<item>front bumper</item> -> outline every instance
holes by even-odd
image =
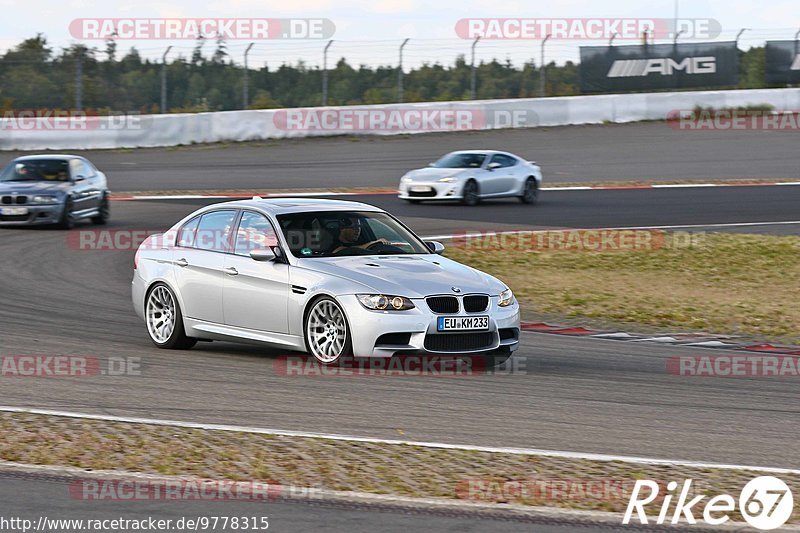
[[[26,213],[18,215],[8,215],[0,213],[0,225],[7,226],[22,226],[44,224],[52,224],[56,223],[60,220],[63,209],[63,204],[49,204],[45,205],[28,204],[19,206],[0,205],[0,211],[3,208],[26,209]]]
[[[497,306],[498,296],[491,297],[488,309],[480,313],[465,313],[462,308],[459,313],[446,315],[433,313],[422,298],[412,300],[416,307],[407,311],[372,311],[364,308],[353,294],[338,297],[344,309],[351,329],[353,353],[356,357],[390,357],[396,354],[472,355],[499,352],[511,353],[517,349],[519,344],[520,314],[518,303],[502,308]],[[437,332],[437,319],[443,316],[451,317],[466,316],[489,316],[489,329],[484,331]],[[480,345],[461,350],[459,346],[461,339],[471,343],[472,339],[465,337],[457,339],[453,336],[484,334],[480,339],[486,339]]]
[[[462,197],[463,184],[459,181],[446,183],[435,181],[427,182],[416,181],[412,182],[401,182],[399,189],[399,198],[407,200],[460,200]]]

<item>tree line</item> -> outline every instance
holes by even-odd
[[[21,43],[0,56],[0,111],[27,109],[71,110],[79,102],[84,111],[158,113],[161,105],[162,65],[160,61],[143,58],[134,47],[122,55],[112,39],[100,47],[90,48],[78,44],[55,51],[40,34]],[[166,65],[167,111],[172,113],[234,110],[243,108],[244,69],[229,58],[225,41],[214,41],[211,55],[203,54],[205,43],[200,39],[189,57],[179,57]],[[301,62],[248,70],[249,109],[315,106],[321,105],[323,70],[312,68]],[[328,72],[328,105],[382,104],[398,102],[398,72],[395,66],[352,66],[342,57]],[[403,101],[408,102],[464,100],[471,98],[471,67],[461,55],[452,64],[428,63],[404,73]],[[476,65],[476,95],[478,99],[522,98],[538,96],[540,69],[533,61],[517,66],[508,61],[493,60]],[[546,65],[546,96],[580,95],[578,64],[568,61],[560,65],[553,62]],[[755,47],[740,53],[740,88],[764,88],[764,47]]]

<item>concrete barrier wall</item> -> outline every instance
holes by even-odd
[[[550,98],[392,104],[370,106],[238,111],[190,114],[148,115],[129,117],[101,117],[87,122],[51,127],[47,124],[17,123],[7,117],[0,117],[0,150],[33,150],[100,149],[169,146],[229,141],[246,141],[331,135],[364,134],[381,135],[408,134],[437,131],[501,129],[511,127],[534,127],[658,120],[677,110],[690,110],[697,106],[723,108],[768,104],[780,110],[800,110],[800,89],[747,90],[599,95]]]

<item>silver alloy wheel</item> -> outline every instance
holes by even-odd
[[[316,303],[311,310],[307,320],[307,337],[310,351],[321,363],[331,363],[335,361],[343,354],[347,339],[347,330],[344,316],[340,308],[331,300],[323,299]]]
[[[166,286],[161,285],[152,290],[148,298],[146,309],[146,318],[148,331],[152,339],[159,344],[164,344],[169,340],[174,330],[177,312],[177,307],[173,295]]]

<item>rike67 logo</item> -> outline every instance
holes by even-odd
[[[792,514],[794,504],[791,489],[781,480],[772,476],[762,476],[749,481],[740,493],[738,500],[738,511],[749,525],[760,530],[771,530],[783,526]],[[679,496],[670,520],[670,524],[677,524],[683,517],[688,524],[696,524],[695,507],[699,513],[702,506],[702,518],[705,523],[711,525],[720,525],[730,521],[730,513],[736,510],[737,502],[732,495],[724,494],[711,497],[704,505],[699,504],[707,497],[704,493],[689,500],[692,480],[687,478],[677,494],[678,483],[674,481],[667,483],[667,493],[664,497],[655,524],[664,524],[667,519],[674,495]],[[654,480],[637,480],[630,498],[622,523],[629,524],[634,512],[641,524],[649,524],[649,518],[644,507],[658,498],[659,486]]]

